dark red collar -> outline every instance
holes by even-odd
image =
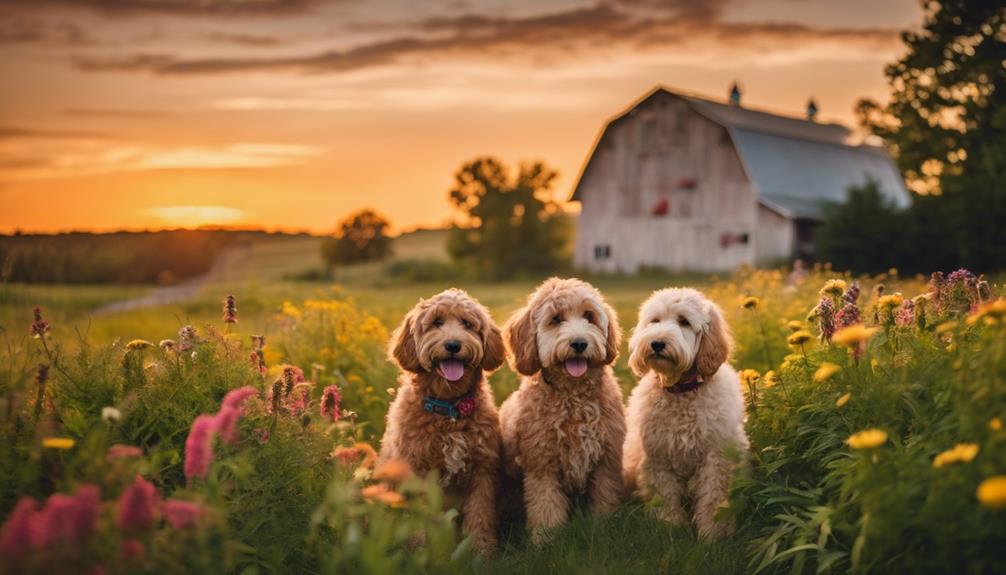
[[[674,384],[665,388],[669,393],[678,394],[694,391],[706,383],[705,379],[694,369],[687,372]]]

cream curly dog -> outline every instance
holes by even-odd
[[[659,494],[663,500],[660,516],[673,524],[688,525],[689,516],[682,505],[686,493],[692,505],[692,516],[701,536],[714,537],[729,533],[733,527],[727,522],[716,520],[715,513],[727,497],[735,465],[730,454],[745,453],[749,445],[744,429],[743,400],[736,371],[727,363],[732,341],[719,308],[696,290],[671,288],[657,291],[640,307],[639,321],[630,338],[630,368],[642,379],[631,393],[628,405],[628,432],[624,449],[624,471],[626,484],[632,489],[639,487],[645,495]]]
[[[466,534],[471,534],[476,548],[483,553],[493,553],[497,543],[497,496],[500,472],[501,440],[498,415],[484,372],[498,369],[506,357],[500,330],[485,307],[461,290],[451,289],[418,303],[406,316],[391,338],[390,355],[403,371],[398,392],[389,409],[386,431],[382,440],[380,459],[403,459],[421,476],[435,469],[447,494],[461,498],[462,528]]]
[[[614,510],[623,495],[621,467],[622,447],[625,435],[625,419],[621,392],[610,366],[617,358],[620,334],[616,315],[595,288],[581,280],[552,278],[544,282],[529,298],[526,305],[510,318],[504,328],[504,336],[513,368],[524,376],[520,386],[503,404],[500,411],[504,448],[504,463],[509,476],[522,481],[527,523],[536,544],[544,541],[550,528],[563,524],[567,519],[571,496],[585,493],[593,510],[601,513]]]

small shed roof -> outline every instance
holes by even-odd
[[[900,175],[883,149],[878,147],[848,145],[849,130],[838,124],[819,123],[800,118],[788,117],[672,92],[662,87],[658,87],[623,113],[608,122],[597,143],[601,142],[612,128],[633,114],[638,107],[661,94],[680,97],[696,112],[727,129],[735,145],[747,174],[754,185],[762,204],[788,218],[821,219],[824,204],[845,202],[849,187],[863,184],[868,178],[876,181],[882,193],[900,207],[906,207],[911,200]],[[571,199],[580,200],[580,190],[597,145],[585,165]]]

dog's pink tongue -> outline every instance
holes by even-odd
[[[565,368],[568,374],[573,377],[580,377],[587,371],[588,365],[586,358],[577,357],[568,359],[565,362]]]
[[[464,365],[461,360],[453,359],[447,359],[441,361],[438,366],[438,370],[443,377],[449,381],[457,381],[464,375]]]

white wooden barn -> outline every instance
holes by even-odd
[[[743,108],[736,85],[727,104],[678,93],[659,87],[606,124],[582,170],[571,200],[581,202],[574,259],[576,267],[590,271],[634,273],[641,267],[654,267],[674,271],[726,271],[743,264],[759,264],[812,256],[812,231],[820,220],[824,203],[845,201],[849,188],[872,178],[897,205],[905,208],[911,199],[898,172],[883,148],[849,144],[850,131],[842,125],[815,122],[816,106],[810,101],[806,118],[794,118]]]

